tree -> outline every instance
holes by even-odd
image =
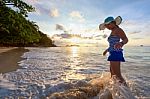
[[[30,12],[31,12],[35,11],[35,7],[34,9],[31,5],[29,5],[21,0],[0,0],[0,6],[12,5],[17,8],[18,8],[19,12],[20,13],[26,17],[27,17],[27,13]]]
[[[30,11],[30,6],[29,6],[20,0],[0,0],[0,46],[55,46],[50,38],[47,37],[47,35],[39,31],[39,27],[37,26],[35,22],[27,20],[24,16],[25,15]],[[16,11],[13,11],[15,10],[11,8],[6,6],[7,5],[13,5],[19,8],[20,10],[20,12]],[[32,10],[32,7],[31,8]]]

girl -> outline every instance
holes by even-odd
[[[104,23],[99,25],[99,29],[102,30],[104,30],[106,28],[112,31],[111,32],[111,33],[109,37],[108,36],[109,48],[104,51],[103,54],[103,55],[107,55],[106,54],[108,51],[109,53],[108,61],[110,61],[110,69],[111,77],[115,75],[117,78],[118,80],[119,78],[119,82],[122,83],[126,84],[125,80],[124,79],[121,74],[120,66],[121,62],[125,62],[123,55],[123,51],[122,47],[128,42],[128,39],[126,35],[122,29],[118,26],[122,21],[122,19],[119,15],[118,17],[114,19],[113,17],[107,17],[104,22]],[[120,39],[122,40],[120,43]]]

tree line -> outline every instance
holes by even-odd
[[[32,6],[27,4],[24,2],[20,0],[0,0],[0,46],[17,46],[21,47],[26,46],[56,46],[52,43],[54,43],[48,36],[40,31],[38,25],[34,24],[36,23],[32,21],[26,19],[28,11],[29,12],[35,11],[35,10]],[[10,7],[7,7],[10,5],[16,8],[16,10],[14,10]]]

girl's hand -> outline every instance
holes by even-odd
[[[103,53],[103,56],[105,56],[108,51],[106,49]]]
[[[123,45],[123,44],[119,42],[115,44],[114,47],[116,49],[121,49]]]

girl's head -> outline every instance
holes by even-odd
[[[118,27],[118,24],[117,26],[115,21],[113,21],[107,24],[105,24],[105,27],[110,30],[115,29],[113,28]]]
[[[106,28],[111,30],[115,27],[117,26],[118,28],[118,26],[122,21],[122,19],[119,15],[118,17],[114,19],[113,17],[107,17],[104,21],[104,23],[100,24],[99,27],[100,30],[104,30]]]

